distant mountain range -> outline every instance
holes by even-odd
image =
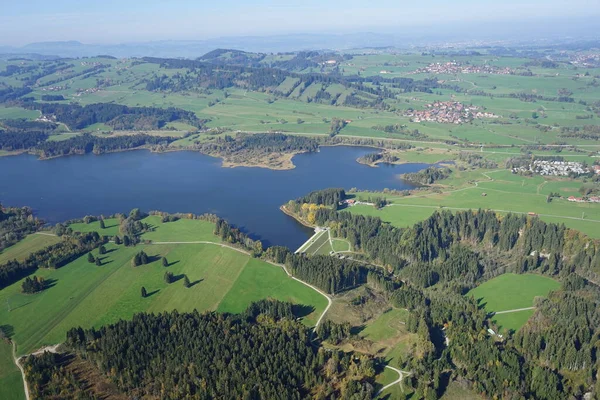
[[[64,57],[81,57],[101,55],[109,55],[117,57],[140,57],[144,56],[159,57],[171,57],[196,58],[216,48],[233,48],[251,52],[279,52],[322,49],[345,49],[371,46],[391,46],[400,43],[391,35],[368,33],[359,33],[355,34],[333,35],[313,34],[283,35],[264,37],[230,37],[206,40],[160,41],[137,43],[111,44],[85,44],[75,41],[31,43],[21,47],[0,46],[0,54],[24,55],[29,54],[48,55]]]
[[[118,57],[132,57],[197,58],[217,48],[235,49],[251,52],[287,52],[305,50],[341,50],[367,48],[384,48],[388,47],[401,49],[430,46],[450,47],[454,44],[460,47],[490,44],[506,45],[542,43],[547,44],[556,40],[570,42],[577,39],[598,40],[600,36],[597,31],[597,18],[590,17],[566,22],[561,20],[514,21],[509,24],[476,22],[465,24],[447,24],[423,27],[400,27],[392,33],[382,33],[362,32],[342,34],[330,34],[324,33],[237,37],[226,37],[202,40],[171,40],[115,44],[86,44],[76,41],[44,42],[33,43],[20,47],[0,46],[0,58],[22,56],[37,57],[41,56],[80,57],[107,55]]]

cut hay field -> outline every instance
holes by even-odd
[[[560,288],[560,283],[550,278],[544,276],[532,274],[516,274],[508,273],[499,276],[482,284],[468,292],[466,296],[472,296],[489,312],[498,312],[532,307],[534,304],[534,298],[538,296],[545,296],[551,291]],[[525,310],[512,313],[499,314],[492,318],[504,329],[511,329],[518,330],[527,320],[532,314],[531,310]]]
[[[311,327],[327,305],[327,300],[312,289],[288,277],[281,268],[250,257],[242,252],[216,244],[180,244],[172,243],[139,245],[135,247],[124,247],[110,243],[105,246],[109,252],[101,257],[102,266],[89,264],[85,255],[57,270],[38,270],[36,274],[50,281],[52,286],[38,294],[26,295],[20,292],[21,281],[0,291],[0,320],[10,331],[18,346],[18,354],[26,354],[44,345],[58,343],[64,340],[66,331],[74,326],[95,327],[130,318],[136,312],[158,312],[176,309],[183,312],[192,310],[238,312],[242,310],[252,301],[268,298],[290,301],[307,306],[303,321]],[[157,242],[204,240],[219,241],[212,233],[213,225],[205,221],[185,220],[162,224],[159,217],[148,217],[148,223],[156,222],[156,229],[146,237]],[[142,249],[151,257],[151,263],[133,268],[131,258]],[[176,281],[168,285],[163,279],[166,271],[172,272]],[[183,275],[187,275],[192,284],[188,289],[183,286]],[[145,299],[139,294],[143,285],[149,294]],[[161,256],[169,260],[169,267],[162,267]],[[92,255],[99,256],[96,249]],[[178,231],[182,234],[175,238]]]

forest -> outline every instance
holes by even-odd
[[[212,398],[277,399],[328,398],[353,399],[371,399],[374,393],[375,360],[365,356],[358,357],[336,351],[328,351],[312,345],[310,330],[290,317],[291,305],[268,301],[251,304],[248,310],[240,315],[187,313],[136,314],[131,321],[123,321],[96,329],[73,328],[67,334],[66,346],[88,362],[99,367],[100,371],[111,379],[122,393],[135,397],[150,396],[165,399],[208,399]],[[40,372],[29,374],[30,383],[42,391],[50,389],[57,374],[50,374],[47,367]],[[38,372],[36,357],[28,357],[26,367]],[[52,368],[57,368],[57,360],[44,361]]]
[[[450,176],[451,170],[448,168],[429,167],[424,170],[418,172],[402,174],[402,178],[406,180],[424,185],[428,185],[447,178]]]
[[[77,154],[81,155],[90,153],[101,154],[110,152],[140,148],[146,146],[165,146],[178,138],[170,137],[161,137],[144,134],[104,137],[100,137],[89,134],[82,134],[60,141],[45,141],[34,146],[33,151],[39,154],[41,158],[49,158]]]
[[[161,129],[167,122],[182,121],[196,127],[200,128],[202,123],[193,112],[171,107],[167,108],[147,107],[131,107],[109,103],[100,103],[83,106],[75,104],[47,103],[26,103],[22,105],[28,109],[39,110],[45,115],[53,115],[57,121],[63,123],[73,130],[81,129],[96,123],[104,123],[116,130]]]

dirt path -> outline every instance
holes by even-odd
[[[535,307],[525,307],[527,308],[522,308],[509,310],[494,312],[494,315],[510,313],[529,310],[535,309]]]
[[[399,377],[398,379],[389,384],[384,386],[376,395],[377,396],[378,396],[387,389],[397,384],[401,384],[401,383],[404,378],[404,376],[409,376],[410,374],[409,372],[400,370],[394,367],[392,367],[388,365],[384,367],[390,369],[398,373]]]
[[[17,358],[16,353],[16,342],[12,341],[13,349],[13,358],[16,365],[21,372],[26,400],[30,400],[30,397],[24,369],[21,364],[20,360],[31,355],[36,355],[41,354],[47,351],[52,353],[56,353],[57,349],[60,344],[49,346],[44,347],[30,354],[21,356]]]

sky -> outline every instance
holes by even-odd
[[[510,21],[519,21],[551,19],[568,23],[582,17],[600,16],[600,0],[429,0],[425,1],[405,0],[312,0],[294,1],[276,0],[139,0],[0,0],[0,45],[18,46],[33,42],[74,40],[92,44],[106,44],[140,42],[160,40],[200,40],[231,36],[260,36],[296,33],[342,33],[371,32],[394,33],[401,31],[409,31],[411,27],[429,27],[434,33],[440,26],[487,22],[506,23],[509,30]]]

